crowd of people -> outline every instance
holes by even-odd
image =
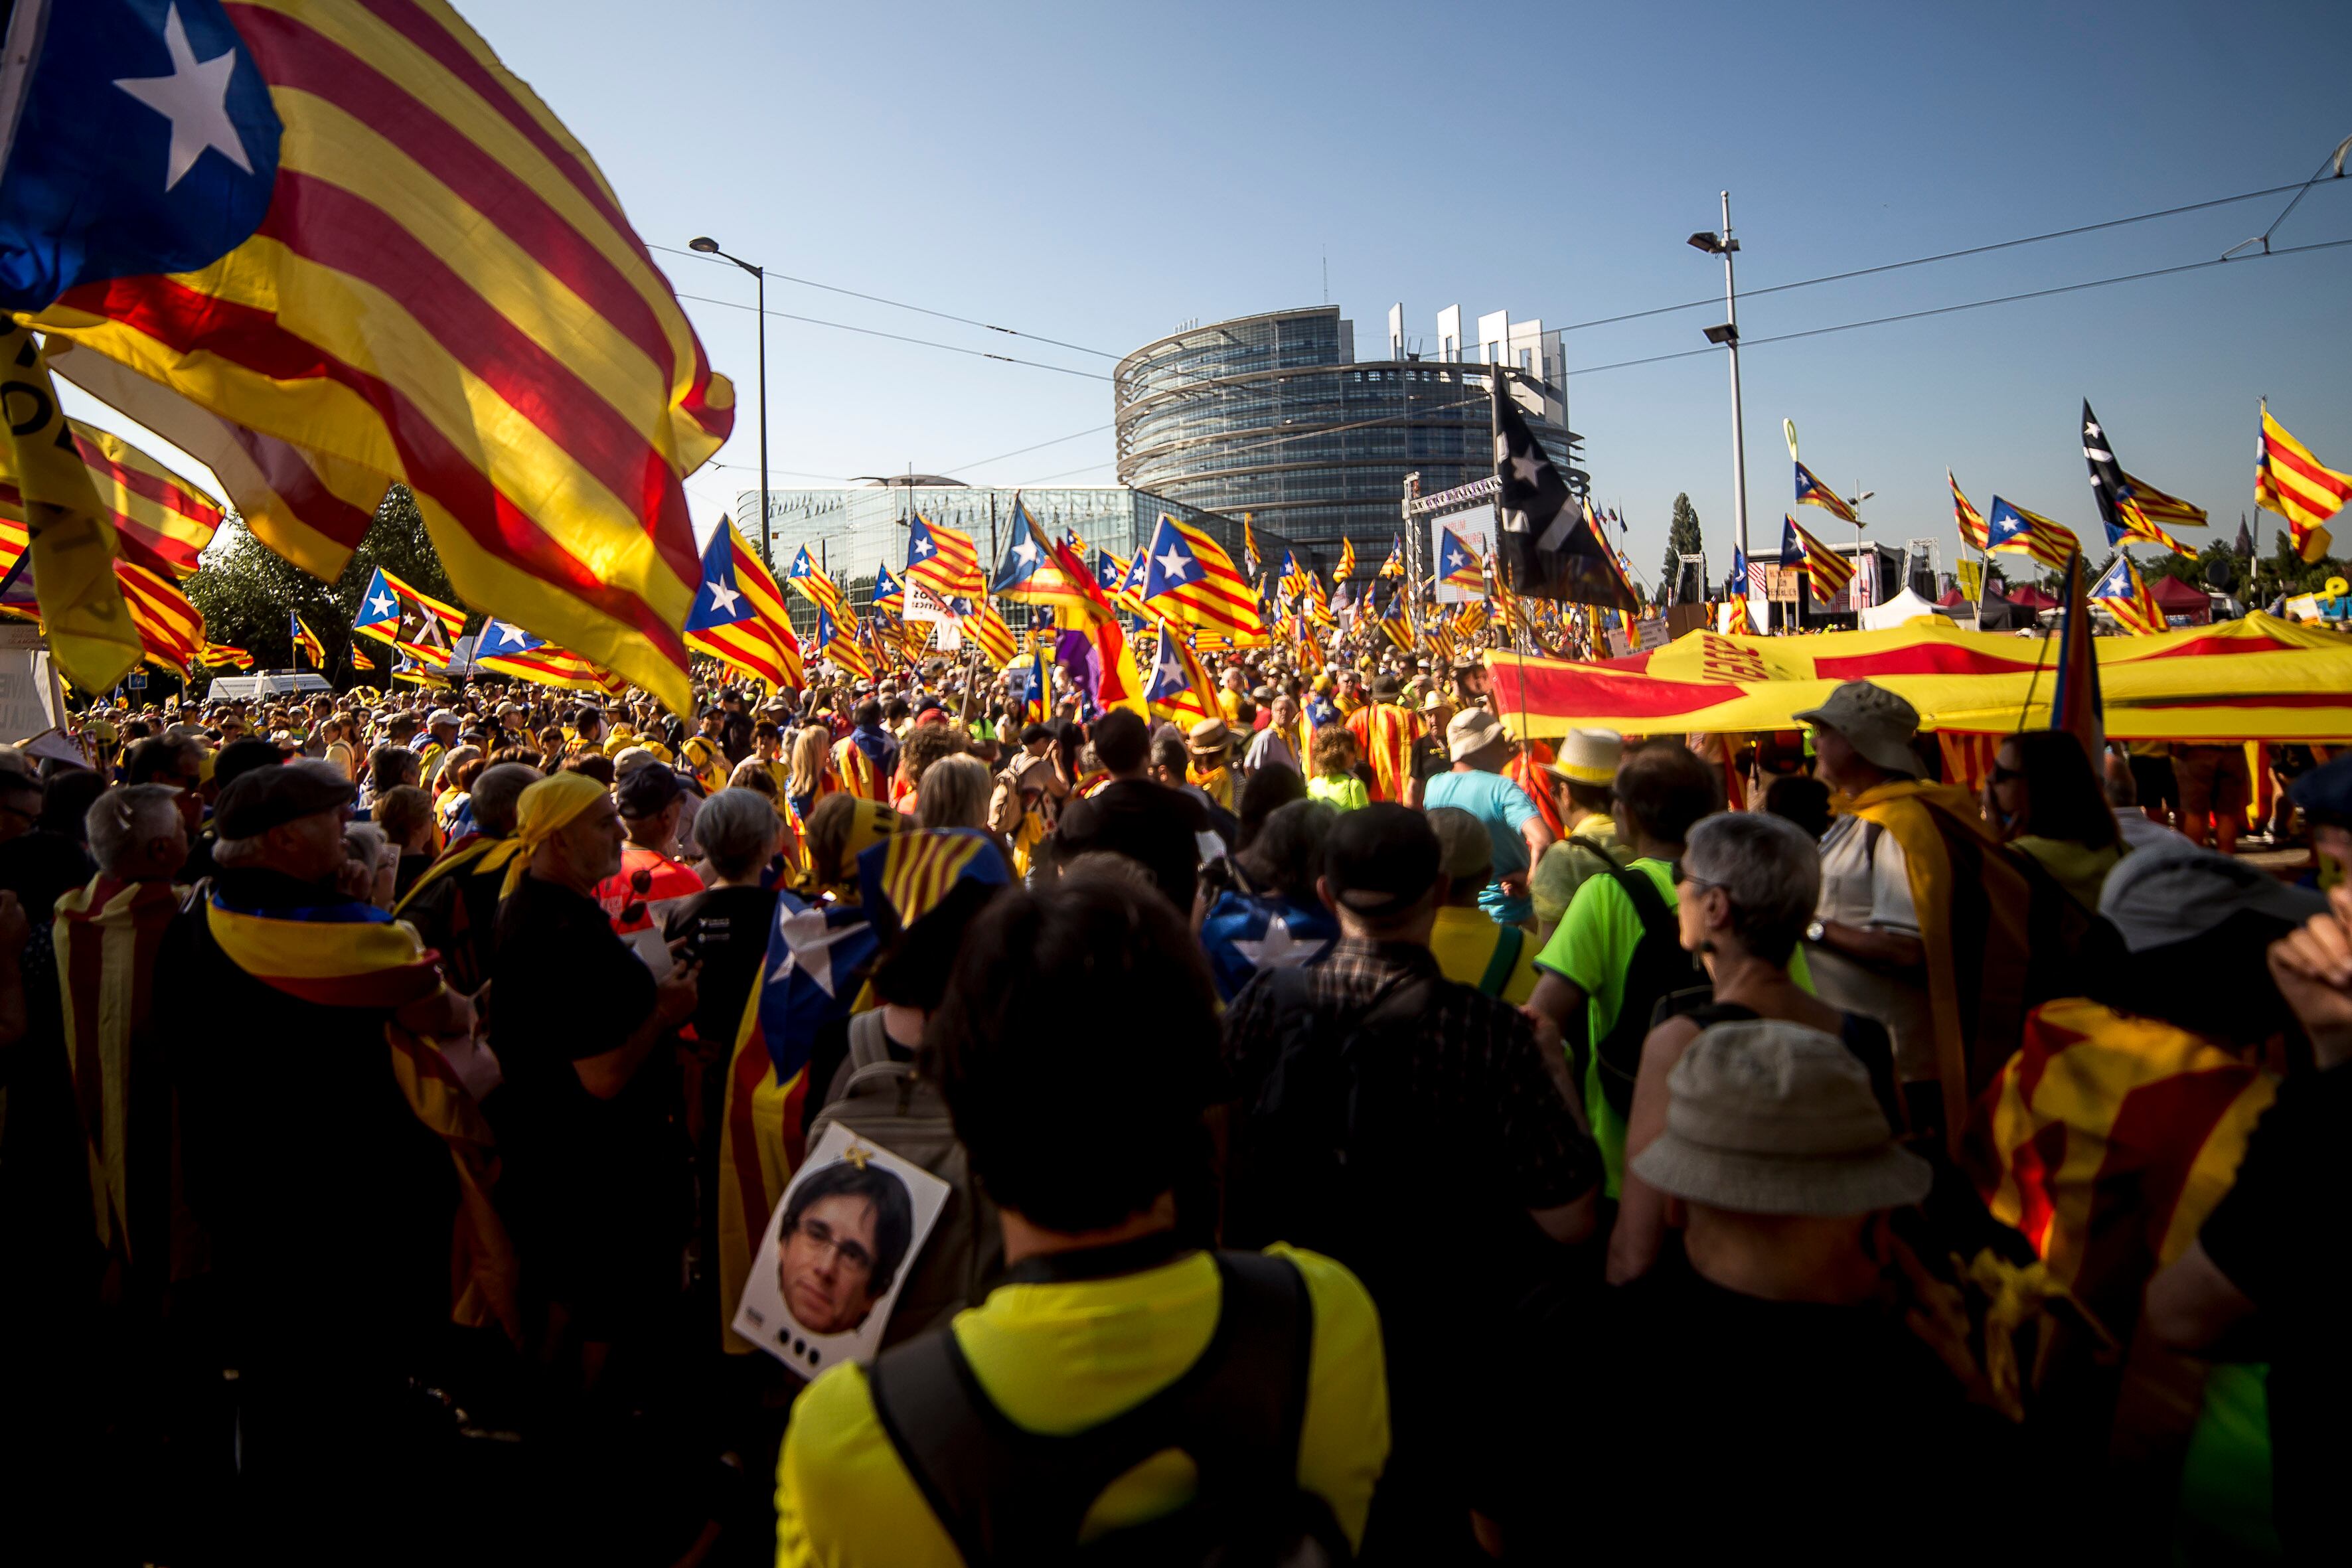
[[[2312,845],[2308,865],[2268,868],[2228,853],[2246,806],[2242,747],[2158,751],[2021,731],[1971,791],[1899,694],[1849,681],[1783,734],[1515,737],[1481,667],[1383,655],[1317,674],[1244,650],[1213,657],[1218,710],[1165,723],[940,663],[770,696],[705,668],[695,711],[522,685],[89,708],[76,720],[79,762],[0,750],[0,1328],[15,1521],[69,1562],[516,1561],[908,1565],[992,1562],[1560,1562],[1585,1551],[1921,1561],[2074,1546],[2128,1557],[2319,1556],[2346,1539],[2343,1164],[2325,1152],[2352,1120],[2352,757],[2298,756],[2270,832]],[[793,1312],[829,1324],[888,1310],[878,1356],[806,1377],[733,1331],[749,1245],[777,1209]],[[864,1170],[785,1192],[793,1163],[835,1124],[931,1172],[950,1195],[924,1237]],[[821,975],[812,1011],[772,1010],[771,993]]]

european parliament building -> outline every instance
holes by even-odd
[[[1231,517],[1250,514],[1260,535],[1283,534],[1325,565],[1338,557],[1342,537],[1353,538],[1360,558],[1380,561],[1398,531],[1404,480],[1418,472],[1421,494],[1432,494],[1492,475],[1490,377],[1505,374],[1533,430],[1575,489],[1588,482],[1577,463],[1579,438],[1568,426],[1567,375],[1559,332],[1496,312],[1480,318],[1466,334],[1458,305],[1440,312],[1431,339],[1408,338],[1402,304],[1391,309],[1382,357],[1358,360],[1354,323],[1326,304],[1186,327],[1127,354],[1115,370],[1118,475],[1129,486]]]

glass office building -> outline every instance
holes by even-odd
[[[1403,337],[1401,306],[1390,313],[1386,359],[1357,361],[1354,325],[1336,307],[1320,305],[1187,328],[1138,349],[1118,363],[1115,384],[1118,473],[1129,485],[1234,517],[1250,513],[1259,532],[1286,534],[1324,565],[1338,558],[1342,537],[1353,537],[1360,559],[1381,560],[1398,531],[1404,479],[1418,472],[1423,494],[1432,494],[1493,474],[1489,378],[1501,365],[1530,425],[1575,489],[1587,481],[1575,464],[1579,438],[1567,427],[1566,372],[1558,333],[1498,314],[1479,320],[1477,335],[1465,342],[1457,308],[1440,314],[1438,337],[1418,350]]]
[[[768,519],[775,574],[781,578],[802,547],[845,587],[854,605],[867,604],[877,566],[887,564],[894,575],[903,575],[911,514],[971,534],[984,570],[993,570],[1017,493],[1029,512],[1053,537],[1073,532],[1090,548],[1107,549],[1127,560],[1150,539],[1163,511],[1199,528],[1221,543],[1238,565],[1244,561],[1241,521],[1169,497],[1119,485],[1013,489],[963,485],[947,478],[917,474],[912,484],[899,478],[837,488],[769,490]],[[756,550],[762,543],[756,491],[743,491],[737,498],[736,524]],[[1258,524],[1259,549],[1277,563],[1288,542]],[[1007,616],[1018,626],[1022,618],[1008,606]]]

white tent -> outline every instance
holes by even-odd
[[[1897,627],[1916,617],[1944,614],[1937,605],[1906,586],[1899,594],[1884,605],[1866,607],[1859,612],[1860,627],[1864,631]]]

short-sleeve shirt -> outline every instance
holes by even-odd
[[[1612,876],[1589,878],[1579,889],[1561,921],[1536,961],[1538,965],[1576,984],[1587,996],[1588,1041],[1583,1087],[1590,1122],[1604,1164],[1607,1194],[1613,1198],[1620,1194],[1624,1160],[1626,1122],[1607,1101],[1601,1084],[1597,1046],[1615,1026],[1623,1004],[1627,972],[1645,930],[1631,898]],[[1669,910],[1678,904],[1674,868],[1668,862],[1651,858],[1633,858],[1627,869],[1649,877]]]
[[[1244,770],[1254,774],[1273,763],[1297,771],[1299,761],[1290,742],[1282,732],[1269,726],[1259,728],[1253,738],[1245,754],[1244,763]]]
[[[1516,923],[1532,919],[1534,906],[1525,894],[1513,895],[1504,892],[1500,879],[1527,872],[1530,863],[1522,830],[1527,822],[1540,819],[1539,810],[1517,784],[1499,774],[1478,771],[1451,771],[1431,777],[1424,785],[1423,809],[1448,807],[1463,810],[1478,818],[1488,831],[1493,848],[1493,876],[1480,898],[1480,907],[1497,921]]]
[[[1307,782],[1308,797],[1342,811],[1358,809],[1369,805],[1369,795],[1362,782],[1351,775],[1319,774]]]
[[[1479,910],[1451,905],[1439,908],[1428,943],[1447,980],[1475,987],[1513,1006],[1523,1005],[1530,998],[1538,977],[1534,965],[1537,947],[1533,937],[1517,926],[1499,923]],[[1501,951],[1507,941],[1515,952],[1507,956]]]
[[[1832,821],[1822,842],[1822,886],[1815,910],[1817,920],[1878,931],[1918,937],[1922,931],[1912,890],[1906,853],[1895,836],[1859,817],[1842,816]],[[1821,997],[1834,1006],[1877,1019],[1894,1038],[1897,1074],[1907,1082],[1937,1077],[1933,1016],[1927,987],[1917,981],[1865,965],[1823,944],[1810,950],[1811,970]]]
[[[1171,1384],[1206,1351],[1220,1309],[1219,1274],[1207,1253],[1192,1252],[1158,1268],[1096,1280],[1002,1285],[948,1326],[992,1402],[1017,1426],[1055,1436],[1082,1433],[1135,1406]],[[796,1401],[778,1463],[778,1568],[956,1568],[963,1561],[879,1423],[864,1368],[848,1362],[820,1375]],[[1379,1321],[1365,1289],[1341,1265],[1314,1253],[1274,1247],[1300,1269],[1312,1310],[1313,1330],[1297,1466],[1298,1487],[1323,1499],[1352,1543],[1360,1541],[1389,1447],[1388,1394]],[[1147,1461],[1111,1485],[1091,1507],[1080,1534],[1146,1523],[1186,1504],[1198,1488],[1193,1462],[1173,1451]]]
[[[490,1002],[490,1043],[503,1071],[510,1117],[520,1117],[524,1143],[571,1166],[597,1164],[592,1152],[612,1133],[642,1130],[645,1116],[659,1121],[659,1101],[649,1104],[649,1072],[612,1100],[601,1102],[582,1085],[572,1063],[619,1049],[651,1012],[656,1003],[656,982],[645,963],[614,933],[608,916],[596,900],[535,876],[527,876],[500,905]]]

